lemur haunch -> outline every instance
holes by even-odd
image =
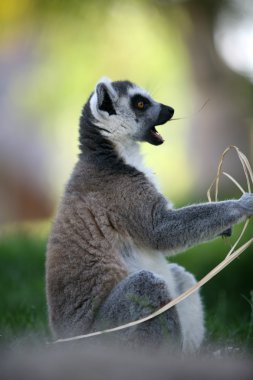
[[[80,120],[80,156],[65,190],[49,240],[47,256],[47,295],[50,323],[53,331],[58,338],[68,337],[115,326],[140,319],[167,303],[195,283],[195,277],[177,264],[168,264],[165,256],[185,249],[198,243],[212,239],[226,232],[233,224],[241,222],[253,214],[253,194],[245,194],[239,199],[193,205],[174,210],[169,201],[158,191],[153,175],[143,164],[139,149],[139,142],[145,141],[158,146],[164,141],[154,127],[163,124],[172,118],[174,110],[153,100],[147,92],[128,81],[112,81],[102,78],[84,106]],[[136,344],[161,346],[175,344],[185,351],[195,350],[200,346],[204,335],[203,310],[199,294],[195,293],[162,315],[140,325],[123,330],[117,334],[117,339]]]

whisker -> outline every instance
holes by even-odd
[[[172,122],[170,121],[174,121],[186,119],[189,117],[181,117],[179,118],[174,118],[168,121]]]
[[[203,112],[203,110],[210,101],[210,99],[207,99],[200,108],[200,109],[188,116],[176,118],[173,118],[169,121],[175,121],[180,120],[187,119],[201,112],[202,110]]]
[[[210,101],[210,99],[208,98],[201,107],[196,113],[198,113],[202,111]]]

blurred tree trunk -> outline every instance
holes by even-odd
[[[33,49],[34,45],[27,43],[22,38],[14,43],[0,58],[0,160],[0,230],[2,224],[23,221],[48,218],[52,215],[54,208],[54,203],[48,168],[52,165],[50,161],[50,153],[45,144],[40,138],[40,132],[39,121],[26,114],[21,105],[14,102],[12,96],[16,83],[20,80],[20,76],[25,77],[34,64]]]
[[[177,4],[186,14],[188,19],[186,25],[179,24],[188,50],[194,89],[196,94],[195,105],[196,109],[209,99],[210,101],[203,111],[192,117],[188,138],[189,160],[196,171],[195,183],[196,195],[201,194],[206,191],[215,175],[220,155],[227,146],[231,144],[238,146],[250,158],[250,138],[249,117],[253,115],[250,106],[250,98],[249,94],[252,90],[251,84],[244,78],[235,73],[226,66],[217,54],[214,43],[214,36],[215,22],[222,6],[226,5],[226,1],[210,0],[188,0]],[[236,155],[229,157],[225,163],[224,168],[244,184],[244,174]],[[223,192],[228,195],[235,194],[235,189],[229,180],[225,179],[222,185]],[[167,17],[171,11],[171,3],[167,1]]]
[[[207,189],[215,173],[220,155],[227,145],[237,145],[249,158],[250,154],[250,133],[248,117],[249,111],[247,88],[250,84],[246,80],[230,70],[221,60],[216,52],[213,39],[215,22],[222,1],[208,1],[194,0],[185,2],[183,6],[191,19],[191,28],[185,35],[186,45],[188,49],[193,77],[197,95],[197,103],[201,104],[207,99],[211,100],[206,110],[192,118],[189,139],[189,155],[194,166],[197,170],[196,187],[201,193]],[[236,155],[229,157],[225,164],[226,171],[230,172],[240,181],[244,181],[244,174]],[[227,193],[234,193],[234,189],[229,181],[225,180],[223,184],[223,191]]]

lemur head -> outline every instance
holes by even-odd
[[[94,119],[93,123],[99,128],[101,134],[106,137],[111,141],[116,143],[119,141],[123,142],[132,141],[146,141],[154,145],[160,145],[164,141],[160,134],[156,131],[155,126],[163,124],[172,118],[174,112],[173,108],[164,105],[154,101],[147,92],[129,81],[117,81],[113,82],[106,78],[102,78],[96,86],[95,90],[89,100],[90,109]]]

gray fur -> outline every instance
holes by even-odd
[[[95,326],[98,330],[112,327],[134,321],[150,314],[170,301],[171,297],[166,282],[161,278],[146,270],[143,270],[136,273],[131,274],[119,283],[113,290],[100,309]],[[176,349],[181,343],[180,323],[175,308],[170,311],[144,324],[123,330],[117,333],[117,339],[122,340],[133,346],[137,344],[146,347],[161,347],[167,344],[172,349]]]
[[[80,139],[81,155],[67,186],[57,214],[48,244],[46,271],[47,275],[47,295],[50,324],[56,337],[65,337],[87,333],[106,325],[111,327],[140,318],[165,304],[195,283],[194,277],[179,266],[168,265],[162,253],[168,255],[216,237],[234,225],[253,215],[253,194],[246,194],[237,200],[194,205],[175,210],[158,190],[149,172],[143,165],[139,153],[137,140],[146,140],[158,146],[162,140],[152,132],[155,125],[163,123],[170,119],[173,113],[171,108],[157,103],[141,89],[129,82],[112,82],[104,80],[98,86],[84,107],[80,123]],[[154,344],[171,346],[176,343],[185,350],[196,350],[203,340],[204,328],[202,304],[198,292],[161,316],[136,327],[116,335],[117,339],[134,344]],[[135,93],[141,93],[149,99],[151,105],[142,112],[131,108],[131,98]],[[103,96],[110,96],[109,101],[103,102]]]

